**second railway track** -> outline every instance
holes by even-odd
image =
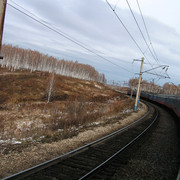
[[[114,159],[117,155],[120,156],[122,152],[130,147],[133,143],[144,135],[153,125],[156,121],[158,116],[158,111],[154,107],[150,107],[148,113],[144,116],[138,120],[127,127],[121,129],[109,135],[89,144],[75,150],[57,158],[34,167],[6,178],[4,179],[44,179],[42,180],[51,179],[64,179],[68,180],[77,179],[83,179],[92,178],[102,174],[104,169],[112,159]],[[112,175],[110,174],[114,172],[114,167],[110,167],[113,169],[104,174],[105,178]]]

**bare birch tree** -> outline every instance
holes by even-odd
[[[52,71],[51,75],[49,79],[49,83],[47,91],[48,96],[47,103],[49,103],[55,90],[54,90],[55,76],[55,72],[53,69],[53,73]]]

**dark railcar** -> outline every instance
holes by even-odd
[[[141,92],[141,97],[154,101],[166,106],[174,111],[179,118],[180,118],[180,95],[171,95],[157,94],[149,93]]]

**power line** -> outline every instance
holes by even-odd
[[[89,46],[80,41],[74,38],[61,30],[60,28],[53,24],[49,22],[42,19],[36,15],[26,9],[20,5],[11,0],[10,0],[11,2],[15,4],[15,5],[19,7],[28,13],[37,18],[41,21],[51,26],[52,26],[65,35],[78,42],[81,44],[85,45],[83,46]],[[94,51],[98,51],[92,48],[90,49],[93,49]]]
[[[167,76],[163,75],[159,75],[154,73],[148,72],[145,73],[153,75],[163,78],[170,78],[168,74],[165,75]]]
[[[156,58],[159,63],[159,60],[155,51],[150,37],[147,26],[146,25],[142,12],[141,8],[140,7],[139,1],[137,0],[136,1],[138,6],[141,16],[145,29],[150,43],[151,47]],[[169,77],[167,78],[170,78],[168,74],[165,74]],[[162,73],[161,71],[160,75]],[[156,72],[156,74],[157,74],[157,73]]]
[[[145,55],[145,54],[142,50],[137,42],[131,34],[128,29],[125,25],[121,19],[115,11],[111,5],[108,1],[109,0],[106,0],[106,2],[115,15],[119,21],[123,26],[133,41],[136,45],[140,51],[144,56],[145,58],[151,66],[152,68],[153,66]],[[154,75],[155,75],[159,76],[155,71]]]
[[[8,3],[7,3],[8,5],[21,13],[35,21],[49,29],[62,36],[72,42],[88,51],[94,54],[104,60],[116,66],[117,66],[126,71],[133,74],[132,72],[125,68],[117,64],[102,56],[88,48],[83,45],[79,42],[78,42],[70,37],[68,37],[68,35],[63,34],[65,33],[60,32],[57,30],[51,27],[43,22],[41,21],[43,20],[38,20],[37,18],[33,17],[30,15],[26,13],[14,6]]]
[[[145,42],[147,46],[147,47],[149,50],[155,61],[158,61],[152,52],[147,42],[141,29],[136,18],[130,5],[128,1],[129,0],[126,0],[126,4],[127,3],[132,15],[139,30],[143,38],[143,39]],[[144,51],[144,53],[145,53],[145,52]]]
[[[133,41],[136,45],[139,50],[144,56],[151,66],[152,66],[152,65],[148,59],[145,55],[145,54],[142,50],[137,42],[129,31],[127,27],[125,25],[121,19],[112,7],[108,1],[109,0],[106,0],[106,1],[108,5],[115,15],[124,28],[127,32]]]
[[[151,46],[154,54],[157,60],[159,61],[159,60],[152,44],[152,43],[148,30],[146,24],[141,10],[140,5],[138,1],[139,0],[136,0],[136,1],[138,5],[139,10],[141,15],[142,20],[145,27],[146,32]]]
[[[142,50],[136,41],[131,34],[127,28],[118,15],[112,7],[108,1],[109,0],[106,0],[107,3],[111,9],[114,13],[115,15],[123,26],[129,35],[136,45],[143,55],[144,55],[143,51]]]

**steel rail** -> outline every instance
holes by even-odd
[[[127,148],[138,139],[143,135],[144,135],[145,131],[146,133],[156,121],[159,115],[159,113],[156,108],[156,116],[155,116],[153,121],[152,121],[148,127],[147,127],[138,135],[131,141],[127,144],[114,154],[102,163],[95,168],[93,169],[82,177],[78,179],[81,180],[82,180],[89,177],[93,175],[93,173],[95,173],[101,168],[114,158]]]
[[[37,165],[22,171],[7,177],[1,180],[17,179],[21,179],[33,174],[41,170],[51,166],[55,164],[56,164],[62,160],[67,158],[75,154],[76,153],[81,151],[85,149],[90,147],[91,146],[103,141],[119,133],[124,131],[130,127],[137,123],[150,114],[150,109],[148,105],[148,111],[140,118],[127,126],[120,129],[112,133],[101,138],[90,143],[80,147],[67,153],[50,160]]]

